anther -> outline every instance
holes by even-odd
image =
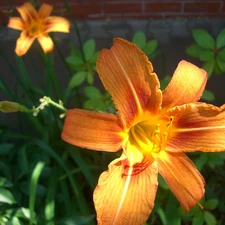
[[[172,124],[174,117],[172,116],[170,116],[170,119],[168,123],[167,122],[167,127],[168,127]]]

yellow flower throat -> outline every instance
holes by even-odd
[[[156,123],[156,125],[153,124],[149,121],[144,121],[137,124],[131,128],[129,134],[129,138],[137,147],[142,153],[144,155],[148,154],[146,155],[157,153],[161,152],[160,151],[165,149],[170,131],[172,125],[173,119],[171,115],[169,122],[161,121],[161,123]]]
[[[154,117],[152,120],[148,120],[142,121],[131,127],[128,134],[129,138],[128,139],[129,144],[127,144],[127,148],[131,148],[131,150],[127,149],[127,151],[139,151],[143,157],[142,161],[134,163],[134,165],[130,164],[124,167],[125,170],[122,176],[126,175],[126,176],[130,175],[126,172],[131,166],[134,169],[131,175],[135,175],[139,173],[145,169],[153,162],[155,157],[159,154],[160,151],[165,150],[169,136],[170,136],[173,119],[172,115],[167,121],[161,120],[156,120]],[[132,153],[129,155],[135,155],[135,152]],[[128,160],[132,160],[128,156]],[[136,161],[136,159],[133,160]]]
[[[35,20],[31,21],[31,24],[29,26],[28,31],[29,29],[29,34],[30,36],[34,36],[36,37],[43,34],[44,33],[44,29],[45,27],[43,23],[43,20],[42,20],[38,19],[40,20]]]

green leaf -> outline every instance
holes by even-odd
[[[204,204],[204,208],[208,210],[214,210],[218,204],[219,200],[217,199],[211,199],[205,202],[207,203]]]
[[[23,223],[18,219],[20,218],[14,217],[13,216],[12,225],[23,225]]]
[[[217,55],[217,56],[220,60],[225,61],[225,48],[221,50],[220,50]]]
[[[13,195],[12,196],[11,192],[6,189],[2,188],[0,188],[0,202],[5,203],[11,204],[16,203],[16,202]]]
[[[143,49],[146,44],[146,37],[144,33],[145,32],[139,31],[135,33],[133,37],[132,42],[136,44],[139,48]]]
[[[213,51],[211,50],[205,50],[201,52],[199,60],[200,59],[202,61],[209,61],[214,59],[214,55],[215,56]]]
[[[17,156],[18,161],[18,165],[20,169],[22,174],[26,174],[27,173],[29,169],[29,165],[26,151],[26,147],[27,146],[23,145],[18,153],[18,158]]]
[[[165,189],[166,190],[170,189],[169,188],[167,184],[161,175],[159,175],[158,178],[159,186]]]
[[[86,77],[87,73],[86,71],[80,71],[73,75],[69,83],[69,88],[71,88],[71,89],[75,87],[81,85],[79,84],[83,83]]]
[[[167,225],[168,223],[167,224],[168,221],[166,217],[166,215],[164,211],[160,206],[159,209],[158,208],[157,213],[159,216],[163,225]]]
[[[205,101],[213,102],[215,100],[215,96],[214,93],[208,90],[204,90],[202,97],[202,99],[207,100]]]
[[[214,69],[213,67],[213,72],[218,75],[222,74],[223,73],[220,68],[217,61],[215,59]],[[221,64],[221,66],[222,66],[222,65]]]
[[[210,151],[208,154],[207,152],[208,160],[208,165],[212,168],[214,169],[216,166],[222,166],[224,162],[225,158],[225,152],[211,153]]]
[[[191,45],[190,46],[186,48],[186,53],[194,58],[199,58],[201,54],[201,53],[203,50],[204,49],[197,44],[193,44]]]
[[[93,189],[94,189],[96,185],[96,181],[93,176],[91,165],[86,162],[82,156],[79,151],[75,150],[74,152],[74,148],[71,148],[71,149],[70,153],[72,157],[76,163],[79,167],[81,171],[86,179],[88,183],[91,187]]]
[[[57,167],[54,167],[51,171],[49,178],[47,192],[45,208],[44,213],[45,211],[45,218],[46,222],[45,225],[54,225],[53,218],[54,220],[55,214],[55,199],[57,190],[58,182],[58,178]]]
[[[23,214],[24,217],[28,219],[30,219],[30,210],[27,208],[23,208],[22,206],[21,210]]]
[[[34,215],[35,217],[34,210],[36,197],[36,193],[38,181],[42,171],[44,169],[45,163],[43,162],[38,162],[35,167],[31,176],[30,185],[30,192],[29,201],[30,217],[30,224],[36,223],[35,222],[35,220]]]
[[[87,80],[88,84],[93,84],[94,80],[94,77],[92,72],[88,71],[87,74]]]
[[[165,213],[167,217],[168,223],[169,221],[168,225],[170,224],[177,225],[181,225],[181,219],[179,215],[178,214],[178,202],[174,195],[170,192],[168,196],[165,210]]]
[[[216,63],[218,67],[218,68],[222,74],[223,71],[224,73],[225,71],[225,61],[221,61],[218,56],[216,59]]]
[[[83,49],[86,61],[90,60],[93,55],[95,51],[95,41],[94,39],[90,39],[86,41],[83,46]]]
[[[205,211],[204,215],[205,221],[207,225],[216,225],[217,223],[216,219],[213,214],[207,211]]]
[[[7,94],[5,95],[13,99],[15,98],[15,94],[7,87],[6,83],[2,80],[1,79],[0,77],[0,91],[3,92],[5,93],[3,94]]]
[[[86,86],[84,89],[84,91],[88,98],[89,97],[91,99],[101,98],[102,96],[101,92],[96,87],[92,86]]]
[[[6,155],[11,153],[11,150],[14,146],[14,144],[8,143],[3,143],[1,144],[0,145],[0,155]]]
[[[56,223],[58,224],[63,225],[93,225],[93,220],[95,216],[96,215],[84,215],[86,216],[78,215],[72,215],[68,214],[70,215],[65,217],[61,219],[60,218],[60,223]]]
[[[205,49],[215,49],[215,41],[211,35],[206,31],[202,29],[195,29],[197,30],[193,30],[192,33],[195,40],[198,44],[200,46]]]
[[[10,187],[14,186],[13,185],[13,183],[5,178],[6,177],[0,177],[0,187],[7,187],[5,188]]]
[[[153,41],[149,41],[144,47],[143,50],[147,56],[151,56],[156,49],[158,45],[158,44],[157,40],[151,40]]]
[[[215,60],[211,60],[209,61],[204,63],[202,67],[204,69],[205,69],[208,74],[208,77],[210,77],[213,71],[214,66],[215,62]]]
[[[82,58],[78,56],[76,56],[70,55],[72,56],[68,56],[66,59],[66,62],[70,65],[76,66],[84,64],[84,62]]]
[[[15,60],[18,67],[18,69],[22,77],[23,82],[26,88],[30,87],[31,81],[30,83],[30,78],[29,73],[25,64],[23,58],[16,55],[15,56]]]
[[[97,59],[99,55],[100,52],[98,51],[94,53],[90,59],[89,62],[91,65],[96,65]]]
[[[194,160],[194,163],[199,171],[201,171],[203,166],[207,163],[208,159],[207,154],[203,152],[201,152],[199,156],[199,157]],[[207,95],[205,99],[203,95],[202,97],[203,99],[207,100],[207,96],[208,97]],[[206,89],[205,92],[208,92]],[[208,95],[208,93],[205,94]],[[210,96],[209,98],[211,99]],[[211,95],[211,92],[210,93]],[[203,94],[204,96],[204,93]]]
[[[81,55],[81,52],[77,49],[76,48],[74,44],[75,43],[70,43],[69,46],[70,51],[71,55]]]
[[[193,225],[202,225],[204,222],[204,213],[202,212],[200,212],[196,214],[193,219],[192,224]]]
[[[98,111],[106,111],[106,106],[103,101],[102,101],[98,98],[96,99],[90,99],[86,101],[85,100],[84,107],[86,109]]]
[[[225,28],[221,30],[216,39],[216,47],[217,49],[221,48],[225,46]]]
[[[168,75],[167,75],[162,79],[160,81],[161,90],[165,89],[169,83],[171,79],[172,78]]]

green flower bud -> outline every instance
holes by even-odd
[[[0,111],[5,112],[3,113],[18,112],[30,112],[28,111],[30,110],[25,107],[15,102],[5,101],[1,101],[0,104]]]

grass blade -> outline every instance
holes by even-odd
[[[34,216],[34,209],[36,197],[36,192],[38,180],[43,169],[45,165],[45,163],[43,162],[38,162],[33,171],[30,182],[30,191],[29,204],[30,214],[30,218],[29,225],[36,224]]]

